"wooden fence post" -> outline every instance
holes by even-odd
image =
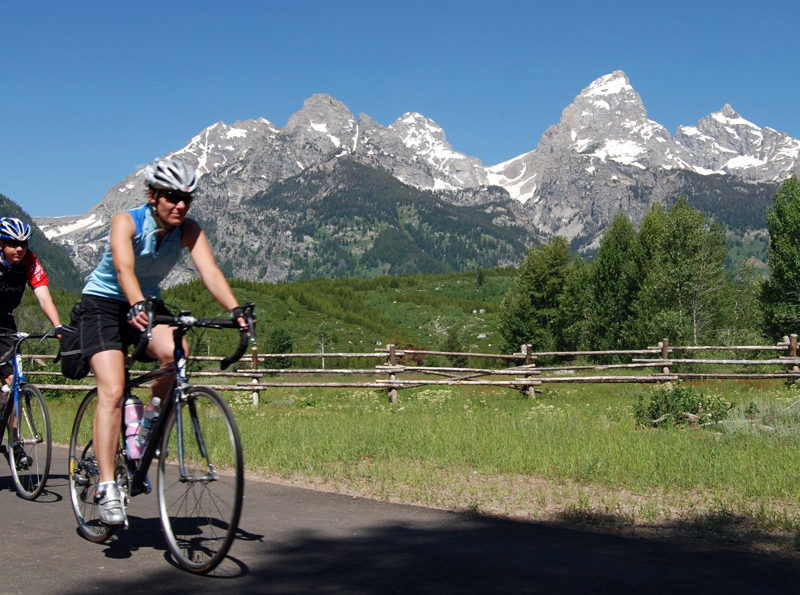
[[[397,361],[396,357],[395,344],[387,344],[388,351],[388,355],[387,364],[392,367],[396,366]],[[394,403],[398,402],[398,393],[396,387],[391,387],[388,392],[390,402]],[[396,374],[392,371],[389,376],[389,380],[393,383],[396,379]]]
[[[257,347],[253,345],[251,348],[251,370],[257,370],[258,366],[258,356]],[[257,389],[252,391],[251,395],[253,407],[257,407],[259,403],[259,392]],[[255,376],[251,380],[251,384],[257,384],[258,380]]]
[[[789,354],[788,354],[790,358],[797,358],[798,348],[798,334],[791,334],[789,344],[788,346]],[[796,373],[800,372],[800,368],[796,363],[792,363],[789,368],[789,372]],[[790,385],[796,383],[796,379],[792,378],[788,380]]]
[[[521,352],[524,356],[524,361],[526,366],[531,364],[533,361],[532,351],[533,352],[531,344],[522,344],[521,347]],[[536,399],[535,389],[533,385],[529,385],[523,389],[523,393],[532,399]],[[529,378],[531,374],[525,373],[525,379]]]
[[[669,339],[665,337],[660,344],[661,348],[661,359],[667,361],[669,360]],[[662,374],[670,374],[670,369],[668,365],[664,365],[662,369]]]

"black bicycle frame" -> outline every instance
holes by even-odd
[[[145,480],[153,459],[158,451],[164,424],[175,404],[175,395],[177,391],[187,384],[185,355],[183,351],[183,338],[186,331],[180,327],[176,327],[173,331],[174,347],[174,361],[155,369],[132,380],[128,378],[126,382],[126,389],[135,388],[149,381],[170,375],[175,376],[175,380],[161,404],[159,415],[154,426],[151,431],[141,458],[128,460],[136,463],[134,472],[131,478],[131,497],[145,492]],[[124,436],[124,416],[121,423],[121,435]],[[125,373],[129,375],[129,370]]]

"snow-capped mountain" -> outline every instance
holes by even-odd
[[[687,167],[701,174],[731,174],[745,179],[770,182],[783,180],[797,170],[800,157],[800,141],[768,127],[763,129],[745,119],[726,104],[721,111],[714,113],[699,121],[696,126],[680,126],[676,132],[675,142],[681,147]]]
[[[488,168],[490,181],[507,189],[512,197],[524,203],[531,201],[535,203],[543,196],[539,190],[550,178],[547,170],[559,167],[564,159],[580,161],[586,173],[593,176],[603,164],[611,163],[641,169],[671,169],[676,166],[675,157],[676,149],[669,133],[663,126],[649,119],[640,97],[633,88],[624,73],[618,71],[598,79],[580,93],[573,102],[563,110],[561,120],[545,132],[537,148],[530,152]]]
[[[314,180],[337,160],[346,159],[387,172],[397,180],[418,190],[433,191],[440,201],[488,210],[503,200],[494,186],[504,189],[508,203],[496,219],[504,225],[524,226],[532,236],[561,234],[584,246],[591,246],[619,209],[637,222],[653,201],[668,202],[685,188],[687,175],[776,184],[800,169],[800,141],[769,128],[762,129],[737,114],[729,105],[699,121],[696,126],[680,126],[673,138],[664,126],[650,119],[640,97],[623,71],[616,71],[592,81],[563,111],[559,122],[547,129],[534,150],[497,165],[484,166],[479,159],[454,151],[438,124],[418,113],[405,113],[386,128],[363,113],[356,119],[344,104],[327,94],[314,95],[279,129],[264,118],[226,124],[218,121],[173,153],[191,162],[202,172],[200,205],[219,223],[241,215],[246,217],[253,198],[290,179],[302,186],[302,173],[314,170]],[[141,203],[144,196],[143,170],[138,170],[116,185],[87,215],[36,220],[50,238],[64,246],[82,270],[91,269],[102,250],[111,214]],[[313,248],[314,238],[302,237],[277,221],[268,234],[256,232],[242,246],[270,260],[271,253]],[[274,261],[263,278],[280,279],[289,270]],[[305,201],[300,190],[297,208]]]
[[[645,107],[624,72],[616,71],[595,80],[563,110],[561,120],[546,131],[536,149],[500,164],[488,167],[489,181],[506,189],[512,197],[524,203],[534,226],[545,235],[564,235],[569,238],[596,236],[620,209],[637,221],[653,200],[663,201],[671,199],[682,183],[676,172],[691,172],[702,175],[730,175],[747,181],[777,183],[800,169],[800,141],[768,128],[763,130],[741,117],[729,105],[703,119],[694,127],[680,127],[673,138],[664,126],[648,118]]]
[[[623,71],[615,71],[596,80],[581,92],[563,112],[560,122],[546,131],[538,147],[533,151],[488,168],[490,182],[506,188],[512,197],[524,202],[538,197],[536,180],[547,167],[545,155],[557,152],[582,158],[588,173],[593,174],[600,163],[610,163],[647,170],[688,170],[702,175],[731,174],[750,180],[764,182],[782,181],[800,168],[800,141],[770,128],[761,129],[738,114],[729,105],[699,121],[696,126],[680,126],[673,139],[666,128],[647,117],[645,107]]]

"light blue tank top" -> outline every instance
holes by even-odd
[[[150,205],[146,204],[140,207],[126,211],[132,216],[136,226],[136,232],[133,239],[135,262],[134,270],[145,297],[153,297],[161,299],[161,291],[160,284],[180,258],[182,249],[183,224],[170,231],[156,247],[156,235],[158,228],[152,214]],[[125,301],[127,298],[120,287],[111,254],[109,241],[99,264],[90,275],[82,293]]]

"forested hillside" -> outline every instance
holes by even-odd
[[[488,192],[486,201],[479,205],[461,206],[445,202],[432,193],[403,184],[387,173],[347,159],[341,159],[280,182],[249,199],[247,213],[228,224],[204,219],[197,213],[214,245],[222,268],[227,271],[242,271],[241,277],[258,277],[258,271],[272,261],[282,261],[290,279],[306,279],[314,277],[373,277],[388,274],[436,274],[518,263],[533,239],[520,225],[512,223],[511,203],[506,195],[497,195],[495,203]],[[273,230],[268,236],[287,236],[281,246],[263,245],[270,240],[267,236],[249,246],[239,235],[267,229]]]
[[[324,344],[325,351],[370,352],[388,343],[423,348],[442,348],[449,339],[466,349],[484,352],[499,351],[496,317],[503,297],[511,287],[516,273],[514,269],[477,270],[464,273],[445,275],[385,276],[373,279],[315,279],[288,283],[268,284],[233,281],[232,287],[240,301],[254,301],[257,305],[259,343],[264,346],[272,345],[276,335],[289,336],[294,352],[319,351]],[[173,308],[185,308],[207,315],[220,314],[219,307],[198,281],[172,288],[166,292],[165,300]]]
[[[324,351],[371,352],[391,342],[401,346],[439,349],[447,344],[479,352],[500,352],[496,321],[498,309],[504,295],[513,286],[516,269],[476,269],[469,272],[445,275],[386,276],[372,279],[319,279],[273,284],[233,280],[231,285],[240,302],[256,302],[259,348],[260,352],[317,352],[324,346]],[[185,309],[199,316],[218,316],[222,310],[198,280],[165,290],[165,302],[174,311]],[[194,353],[219,353],[233,351],[236,338],[231,332],[211,331],[203,337],[195,336]],[[32,329],[45,328],[46,324],[29,290],[18,313],[29,321]],[[80,294],[57,292],[54,298],[64,320]],[[278,349],[281,338],[290,340],[291,349]]]
[[[689,172],[681,172],[684,182],[683,190],[689,205],[702,213],[709,222],[716,222],[723,226],[727,240],[728,252],[726,262],[729,269],[734,269],[743,264],[750,264],[762,273],[766,274],[767,268],[768,235],[766,231],[766,210],[772,205],[779,185],[774,183],[752,183],[740,181],[730,177],[717,175],[702,176]]]

